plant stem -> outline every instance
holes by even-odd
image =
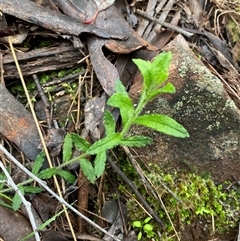
[[[139,115],[146,104],[147,103],[146,98],[147,100],[146,96],[146,92],[144,89],[140,97],[139,102],[135,110],[133,115],[131,117],[127,122],[123,128],[120,134],[121,134],[122,137],[127,133],[131,126],[134,122],[135,120]]]
[[[70,164],[76,163],[80,161],[80,159],[85,158],[90,154],[88,154],[84,153],[80,155],[76,157],[75,157],[68,161],[64,163],[63,163],[56,168],[58,169],[62,169],[64,167],[69,165]]]

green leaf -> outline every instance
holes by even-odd
[[[135,110],[134,109],[132,101],[129,96],[122,93],[114,93],[109,99],[107,103],[108,105],[119,108],[122,120],[123,126],[125,125],[129,118],[133,115]]]
[[[198,215],[198,214],[203,215],[204,213],[208,214],[211,213],[211,210],[205,207],[199,207],[201,208],[196,208],[198,209],[194,212]]]
[[[128,95],[127,91],[126,91],[125,87],[120,80],[117,80],[115,83],[115,92],[118,93],[122,93],[126,95]]]
[[[121,141],[121,137],[120,133],[115,133],[111,134],[102,139],[101,139],[93,144],[87,151],[86,154],[97,154],[101,152],[105,152],[107,150],[111,149],[116,146],[119,145],[120,141]]]
[[[144,230],[147,232],[154,230],[153,229],[152,225],[148,224],[145,224],[144,226]]]
[[[1,199],[0,200],[0,205],[8,208],[12,209],[12,206],[7,203]]]
[[[105,109],[104,117],[105,131],[106,135],[110,135],[109,134],[115,133],[115,127],[116,129],[115,122],[114,118],[110,111],[106,110]]]
[[[67,171],[61,169],[57,169],[57,174],[63,178],[67,181],[72,184],[74,184],[76,180],[76,177],[74,175]]]
[[[144,221],[145,224],[149,222],[152,218],[151,217],[147,217]]]
[[[161,53],[153,59],[151,67],[151,70],[153,77],[151,81],[151,89],[155,89],[153,88],[161,85],[161,84],[167,80],[169,74],[168,73],[169,67],[171,62],[172,56],[171,52],[163,52]]]
[[[153,76],[152,75],[151,66],[152,66],[150,61],[146,61],[141,59],[133,59],[132,61],[136,64],[141,73],[143,77],[144,83],[144,88],[147,89],[148,89],[151,83],[151,80]]]
[[[65,210],[64,209],[62,210],[53,216],[45,222],[38,227],[39,232],[40,231],[44,229],[46,227],[50,225],[48,224],[51,224],[56,218],[62,214]],[[34,232],[31,232],[31,233],[24,237],[19,241],[22,241],[29,240],[29,237],[30,239],[33,235],[34,237]]]
[[[168,83],[166,85],[161,88],[154,90],[147,94],[148,101],[150,101],[154,99],[156,97],[161,94],[168,93],[175,93],[176,90],[174,86],[172,85],[174,84]]]
[[[34,162],[32,169],[32,173],[35,175],[37,175],[39,171],[42,166],[44,161],[45,161],[45,156],[46,156],[44,151],[41,151],[37,156]]]
[[[33,194],[37,193],[41,193],[44,189],[40,188],[41,187],[27,186],[23,186],[24,192],[27,193],[35,193]]]
[[[146,126],[163,133],[173,136],[182,138],[189,137],[189,135],[186,129],[180,124],[170,117],[166,116],[167,115],[153,114],[148,114],[150,115],[145,115],[139,116],[135,119],[135,123],[137,124]]]
[[[86,159],[85,160],[84,158],[80,160],[80,163],[81,169],[83,172],[86,178],[92,183],[94,183],[94,182],[96,179],[95,171],[90,161]]]
[[[168,77],[168,71],[172,57],[171,52],[163,52],[154,58],[154,59],[151,64],[151,62],[140,59],[134,59],[133,61],[138,67],[143,77],[144,83],[142,95],[146,95],[147,100],[149,100],[151,92],[158,89],[162,83],[166,81]]]
[[[57,174],[57,172],[56,167],[52,167],[54,168],[48,168],[44,170],[41,171],[38,175],[39,178],[42,179],[48,179]]]
[[[148,137],[144,136],[133,136],[129,137],[125,137],[121,140],[120,145],[122,145],[130,147],[141,147],[151,143],[152,141],[152,139]]]
[[[106,152],[101,152],[97,154],[94,162],[94,168],[96,177],[98,178],[104,173],[106,161]]]
[[[7,181],[6,175],[2,172],[0,174],[0,182],[1,180],[0,185],[0,191],[4,186],[5,184],[4,181],[8,182]]]
[[[64,139],[63,148],[62,147],[63,153],[63,161],[64,163],[69,161],[72,155],[72,153],[73,143],[72,138],[70,134],[67,134]]]
[[[141,222],[139,221],[134,221],[133,223],[133,227],[141,228],[142,226]]]
[[[141,240],[142,236],[142,231],[140,231],[137,236],[137,239],[140,240]]]
[[[16,192],[13,198],[12,207],[14,211],[17,211],[20,207],[22,203],[22,199],[20,197],[17,192]],[[18,188],[20,192],[24,195],[24,189],[22,185],[19,185]]]
[[[90,146],[90,144],[86,141],[87,140],[78,135],[74,133],[69,134],[71,135],[71,138],[73,142],[76,147],[77,148],[81,151],[86,152],[87,150]]]

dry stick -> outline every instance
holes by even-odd
[[[125,175],[112,160],[109,156],[107,159],[107,160],[111,166],[114,170],[122,179],[133,191],[146,210],[147,210],[154,220],[162,226],[164,227],[165,226],[164,224],[149,205],[137,189],[134,185]]]
[[[31,224],[35,235],[36,240],[39,241],[41,240],[38,231],[37,233],[37,228],[33,213],[32,212],[31,207],[31,203],[26,200],[24,196],[21,192],[18,187],[14,182],[6,169],[1,161],[0,162],[0,166],[7,178],[7,182],[19,196],[21,199],[23,203],[23,204],[26,208],[26,210],[28,214],[30,221]]]
[[[22,75],[20,67],[16,56],[15,51],[12,44],[10,37],[8,37],[8,40],[10,47],[19,75],[20,79],[22,83],[23,88],[27,98],[29,105],[31,111],[37,128],[42,144],[48,161],[49,167],[51,168],[53,167],[46,144],[44,140],[43,135],[40,128],[38,124],[38,121],[32,104],[28,92],[24,79]],[[67,220],[73,237],[74,241],[77,241],[76,235],[75,235],[70,218],[67,211],[66,207],[63,204],[63,209],[64,209]],[[56,177],[55,174],[53,177],[59,196],[62,198],[62,194]]]
[[[193,34],[186,31],[178,27],[168,23],[161,21],[160,21],[157,19],[148,15],[142,11],[140,10],[136,10],[136,13],[141,16],[147,19],[152,21],[157,24],[159,24],[163,26],[179,33],[187,37],[189,37],[193,36]]]
[[[61,203],[63,204],[75,213],[86,221],[91,225],[100,231],[104,233],[112,238],[116,241],[122,241],[120,240],[95,223],[87,217],[73,207],[68,203],[61,197],[59,196],[48,187],[44,181],[43,181],[32,173],[26,168],[15,158],[0,144],[0,151],[1,151],[17,166],[24,172],[33,179],[48,192]]]

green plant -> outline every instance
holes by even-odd
[[[171,60],[171,52],[163,52],[156,57],[152,62],[146,61],[139,59],[134,59],[133,61],[138,67],[143,77],[143,89],[141,93],[140,98],[136,107],[134,105],[121,81],[116,81],[115,92],[108,100],[107,104],[113,107],[119,108],[122,122],[122,127],[120,131],[116,133],[116,127],[114,119],[110,111],[106,110],[104,114],[105,133],[105,137],[92,144],[92,145],[79,135],[75,134],[67,134],[64,141],[63,150],[63,164],[59,168],[75,162],[79,162],[82,170],[87,178],[92,182],[93,182],[104,173],[107,151],[119,145],[123,145],[131,147],[141,147],[151,143],[152,139],[145,136],[129,136],[128,131],[133,124],[145,126],[166,134],[182,138],[189,137],[187,130],[173,119],[165,115],[155,114],[149,114],[141,115],[141,112],[148,102],[153,100],[157,96],[164,93],[175,93],[175,87],[170,83],[165,83],[168,77],[168,71]],[[79,156],[71,159],[73,147],[84,153]],[[96,156],[93,164],[86,158],[89,156]],[[56,173],[56,171],[50,170],[46,170],[45,173],[49,172],[49,177],[52,172]]]
[[[149,223],[151,219],[151,217],[148,217],[144,219],[143,222],[139,221],[134,221],[132,225],[134,228],[138,228],[139,230],[137,237],[138,240],[141,240],[144,235],[145,234],[147,238],[152,238],[156,235],[154,231],[153,230],[154,227]]]
[[[147,171],[143,170],[147,177],[151,182],[156,192],[163,202],[174,226],[182,230],[189,225],[194,227],[195,224],[204,223],[205,232],[210,234],[214,231],[218,233],[226,233],[232,228],[237,226],[239,222],[240,205],[239,203],[240,197],[240,190],[237,186],[232,189],[224,189],[230,184],[224,183],[220,185],[216,185],[210,177],[203,177],[194,173],[171,172],[173,173],[166,172],[156,165],[152,164]],[[165,229],[160,228],[156,223],[152,222],[153,229],[155,233],[159,231],[166,238],[174,235],[172,225],[169,220],[158,199],[145,190],[143,183],[138,181],[137,176],[135,181],[133,180],[137,187],[151,205],[155,212],[159,215],[166,225]],[[145,214],[134,198],[128,198],[127,205],[130,221],[140,220],[141,223],[145,218]],[[175,195],[175,198],[162,184],[164,183]],[[120,185],[119,191],[126,193],[125,189]],[[176,195],[180,201],[176,200]],[[155,240],[159,240],[159,238],[155,238]]]
[[[12,197],[10,197],[10,196],[3,193],[7,192],[12,192],[12,188],[10,188],[4,189],[5,185],[7,181],[6,176],[3,174],[5,173],[0,173],[0,179],[1,183],[0,188],[0,205],[7,207],[16,211],[19,209],[22,203],[22,201],[18,194],[16,192],[15,195]],[[20,190],[22,194],[26,193],[30,194],[34,194],[42,192],[43,190],[42,188],[34,186],[30,186],[26,185],[28,183],[21,183],[18,185],[18,189]]]
[[[47,179],[53,176],[54,175],[58,175],[65,179],[67,181],[72,184],[76,181],[76,177],[74,175],[67,171],[60,169],[52,169],[49,173],[49,170],[41,170],[42,165],[45,160],[45,153],[41,152],[37,157],[33,165],[31,172],[38,177],[42,179]],[[6,188],[4,189],[6,183],[3,181],[6,181],[6,177],[4,173],[0,171],[0,205],[10,208],[16,211],[21,207],[22,201],[22,200],[16,192],[12,198],[11,195],[5,195],[4,193],[8,192],[12,192],[12,188]],[[17,185],[19,190],[20,190],[23,195],[26,193],[30,194],[34,194],[39,193],[43,191],[43,189],[39,187],[30,185],[28,184],[33,182],[33,179],[29,179]]]

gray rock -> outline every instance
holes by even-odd
[[[169,115],[183,125],[189,132],[191,138],[181,139],[160,134],[152,130],[137,126],[132,129],[132,133],[148,135],[154,139],[153,144],[136,150],[146,163],[156,163],[167,169],[184,169],[190,171],[194,171],[211,174],[212,178],[217,181],[232,180],[233,175],[239,178],[240,168],[240,112],[225,90],[221,81],[209,71],[190,49],[183,37],[179,35],[170,43],[166,46],[164,50],[172,52],[173,57],[170,68],[169,81],[175,85],[176,89],[176,94],[161,96],[155,99],[146,107],[145,112],[159,113]],[[140,81],[134,85],[130,91],[132,97],[135,98],[138,94]]]

